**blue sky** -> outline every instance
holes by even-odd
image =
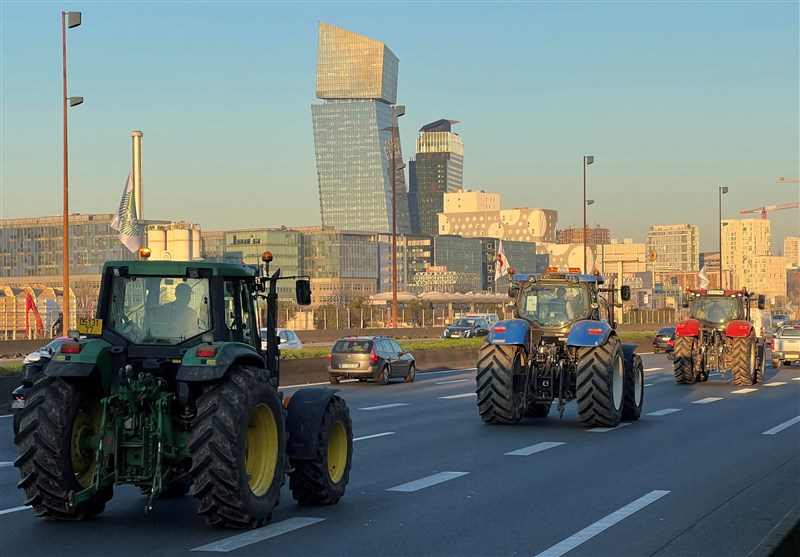
[[[85,96],[85,103],[69,111],[70,213],[111,213],[116,209],[131,163],[131,130],[144,132],[145,218],[198,222],[204,230],[321,224],[310,108],[314,102],[318,21],[324,21],[385,43],[400,58],[398,102],[407,108],[399,123],[404,156],[411,157],[419,127],[441,118],[453,119],[465,146],[464,187],[500,193],[503,208],[536,207],[558,210],[560,228],[582,225],[582,155],[596,156],[588,171],[589,223],[609,228],[614,238],[643,242],[652,224],[699,224],[703,251],[718,247],[718,186],[731,188],[723,200],[723,218],[761,217],[739,214],[740,210],[800,201],[800,183],[776,184],[777,177],[800,178],[800,1],[782,2],[16,2],[1,0],[0,13],[0,219],[62,214],[61,11],[82,11],[83,25],[68,31],[68,96]],[[800,234],[800,209],[771,211],[773,254],[781,249],[783,237]]]

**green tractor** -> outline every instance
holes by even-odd
[[[285,399],[279,389],[279,352],[276,334],[268,335],[266,352],[260,348],[258,298],[266,298],[267,328],[274,333],[277,323],[277,281],[294,278],[298,305],[310,304],[310,284],[307,277],[280,277],[280,268],[270,275],[271,253],[263,253],[261,267],[229,263],[148,261],[143,247],[143,260],[109,262],[104,265],[96,319],[82,320],[78,332],[73,330],[29,393],[15,441],[20,451],[14,465],[20,469],[20,486],[37,515],[60,521],[79,521],[101,513],[117,485],[135,485],[146,496],[145,511],[150,513],[157,498],[184,495],[192,488],[202,517],[208,525],[244,529],[259,527],[271,518],[287,474],[292,495],[300,504],[334,504],[344,495],[352,462],[352,424],[346,403],[330,388],[305,387]]]

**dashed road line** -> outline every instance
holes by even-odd
[[[473,392],[471,393],[463,393],[461,394],[438,397],[439,399],[446,400],[456,399],[470,397],[476,397],[477,393]]]
[[[260,528],[232,536],[219,541],[194,548],[190,551],[227,552],[293,531],[326,520],[322,518],[302,517],[295,517]]]
[[[371,411],[374,410],[380,410],[401,407],[409,405],[411,403],[394,403],[390,404],[359,408],[359,410]]]
[[[788,384],[785,382],[772,382],[768,383],[763,383],[762,386],[767,387],[773,387],[785,385]]]
[[[682,409],[672,408],[668,408],[664,409],[648,413],[645,415],[652,416],[663,416],[672,413],[680,411]]]
[[[732,391],[732,394],[744,394],[758,391],[758,389],[756,388],[744,388],[734,391]]]
[[[646,372],[653,371],[659,371],[665,369],[662,367],[655,367],[651,368],[645,368],[642,370]]]
[[[505,455],[516,456],[526,456],[565,444],[562,442],[543,442],[535,445],[530,446],[516,450],[511,452],[505,453]]]
[[[423,478],[387,489],[387,491],[408,492],[413,492],[453,479],[469,474],[468,472],[446,471]]]
[[[457,383],[470,381],[467,379],[456,379],[458,380],[453,380],[437,382],[434,384],[439,385]]]
[[[375,438],[391,435],[395,434],[395,432],[384,432],[382,433],[381,433],[370,435],[359,437],[353,439],[354,442],[357,441]]]
[[[800,377],[796,377],[791,379],[794,381],[800,381]]]
[[[670,493],[669,491],[659,490],[655,490],[585,528],[579,532],[537,555],[536,557],[559,557],[575,548],[614,525],[661,498]]]
[[[720,397],[710,397],[702,399],[696,401],[692,401],[692,404],[706,404],[715,402],[720,400],[724,400]]]
[[[30,506],[19,506],[17,507],[10,508],[8,509],[0,510],[0,515],[2,515],[20,511],[33,508]]]
[[[13,466],[13,461],[11,462],[0,462],[0,468]]]
[[[617,427],[599,427],[593,428],[586,430],[587,432],[604,433],[617,430],[624,427],[631,425],[629,421],[624,423],[619,423]]]
[[[767,435],[774,435],[795,424],[800,423],[800,416],[791,419],[762,433],[762,434]]]

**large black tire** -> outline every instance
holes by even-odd
[[[328,403],[324,413],[320,430],[316,443],[315,457],[310,460],[290,459],[292,470],[289,475],[290,479],[290,489],[295,500],[302,505],[328,505],[337,503],[344,494],[352,464],[353,441],[352,424],[348,408],[344,400],[337,396],[333,396]]]
[[[60,378],[46,377],[38,381],[28,393],[28,402],[20,412],[20,432],[14,437],[20,453],[14,464],[20,471],[19,487],[25,490],[27,499],[24,504],[33,506],[36,515],[60,521],[78,521],[102,513],[106,503],[113,495],[113,488],[107,487],[73,507],[69,505],[69,493],[81,491],[92,484],[96,463],[95,457],[99,441],[102,416],[102,407],[99,396],[90,390],[91,384],[83,382],[69,383]]]
[[[480,416],[484,423],[495,424],[517,424],[521,418],[523,402],[523,392],[514,390],[514,376],[523,374],[523,365],[524,351],[522,347],[517,345],[496,345],[485,343],[480,348],[476,374],[477,390],[477,403]]]
[[[755,337],[751,335],[747,337],[732,338],[728,340],[731,344],[731,366],[732,378],[735,385],[746,386],[753,385],[756,380],[756,348]]]
[[[278,503],[283,482],[286,456],[286,437],[284,408],[276,390],[268,380],[266,372],[249,366],[234,366],[222,380],[204,393],[198,400],[196,417],[193,423],[193,437],[191,449],[193,467],[191,473],[195,483],[194,495],[199,501],[199,513],[209,525],[243,529],[259,527],[270,519],[274,508]]]
[[[579,415],[584,425],[590,427],[616,427],[620,422],[624,395],[625,369],[620,340],[613,335],[605,345],[579,348],[577,354],[577,402]]]
[[[625,369],[625,380],[624,395],[621,419],[625,421],[634,421],[639,419],[642,411],[644,392],[644,372],[641,357],[637,354],[633,354],[631,369]]]
[[[694,371],[693,358],[694,347],[697,340],[695,337],[684,337],[680,336],[675,338],[673,366],[674,375],[676,383],[680,383],[693,384],[696,379],[696,375]]]

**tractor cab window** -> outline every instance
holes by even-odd
[[[708,322],[717,324],[726,323],[735,319],[743,319],[743,315],[741,309],[741,305],[733,298],[717,297],[699,298],[696,301],[692,310],[692,317]]]
[[[253,339],[258,338],[256,331],[256,325],[250,285],[244,282],[229,280],[224,283],[226,324],[229,332],[229,340],[253,345]]]
[[[186,279],[182,277],[147,277],[121,276],[114,278],[107,326],[135,344],[177,344],[208,331],[211,327],[210,311],[208,300],[209,287],[207,279]]]
[[[519,311],[521,316],[544,327],[562,327],[574,321],[588,318],[591,309],[588,294],[584,285],[576,285],[525,283]]]

